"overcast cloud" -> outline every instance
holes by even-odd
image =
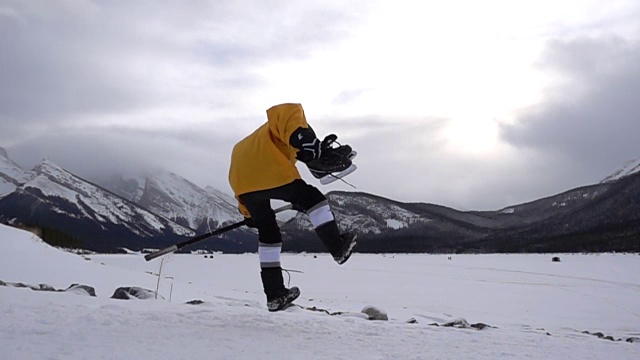
[[[553,41],[549,43],[538,65],[543,69],[557,77],[557,84],[549,89],[543,102],[521,113],[516,124],[504,127],[504,138],[518,148],[527,147],[558,158],[551,168],[556,168],[560,165],[582,173],[586,179],[595,179],[615,169],[619,162],[629,156],[640,157],[640,100],[640,43],[627,41],[617,37],[598,39],[581,38],[569,41]]]
[[[559,4],[555,1],[512,2],[492,0],[479,5],[472,1],[420,4],[413,1],[167,1],[36,1],[0,0],[0,144],[16,162],[28,169],[45,156],[81,176],[90,178],[166,168],[202,186],[209,185],[230,193],[226,177],[232,145],[266,120],[264,110],[279,102],[301,102],[314,129],[322,136],[332,132],[358,150],[358,171],[346,179],[360,190],[403,201],[430,202],[462,209],[495,209],[600,181],[628,160],[640,157],[640,104],[640,5],[635,1],[578,0]],[[351,190],[346,184],[336,183],[321,190]],[[315,181],[301,168],[306,180]]]

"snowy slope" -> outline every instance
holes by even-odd
[[[118,194],[157,214],[161,215],[180,224],[199,231],[204,231],[231,222],[243,220],[236,208],[235,201],[231,197],[211,188],[203,189],[184,178],[176,174],[166,171],[158,171],[150,175],[131,178],[117,177],[108,182],[103,183],[105,187]]]
[[[194,236],[194,231],[148,211],[131,202],[116,195],[61,168],[49,160],[44,160],[29,172],[30,180],[21,185],[13,192],[0,199],[0,217],[3,221],[27,224],[36,224],[61,231],[81,240],[85,248],[103,251],[111,251],[120,246],[136,248],[146,247],[155,242],[155,246],[161,246],[160,241],[173,242],[179,237]]]
[[[234,197],[215,188],[211,186],[206,186],[204,189],[206,192],[218,199],[219,202],[229,206],[228,209],[232,210],[236,212],[238,211],[237,206],[237,201]]]
[[[0,197],[15,190],[17,186],[27,181],[29,177],[28,173],[10,159],[6,151],[0,146]]]
[[[50,246],[31,233],[6,226],[0,224],[0,243],[4,250],[0,256],[0,280],[7,282],[20,282],[32,285],[44,283],[63,290],[74,283],[89,285],[95,288],[98,296],[103,297],[111,296],[115,289],[126,284],[150,288],[155,284],[157,277],[142,273],[110,268],[87,260],[79,255],[68,253]]]
[[[147,179],[144,192],[138,203],[154,212],[195,229],[217,228],[221,224],[243,220],[235,206],[215,195],[201,188],[180,176],[173,173],[163,172]]]
[[[602,183],[606,183],[615,181],[627,176],[640,172],[640,158],[628,161],[623,167],[612,174],[603,180]]]
[[[78,210],[82,216],[93,219],[101,223],[125,224],[140,221],[148,226],[130,226],[131,231],[139,235],[154,235],[153,231],[149,232],[145,228],[160,230],[168,226],[170,231],[178,235],[193,235],[192,231],[176,224],[164,221],[156,215],[137,207],[123,199],[62,169],[52,162],[45,159],[31,171],[33,179],[21,186],[22,190],[36,189],[48,198],[63,199],[70,204],[74,205],[72,211],[58,207],[53,210],[73,217],[78,215]]]
[[[349,229],[357,229],[359,234],[378,234],[382,232],[401,229],[414,225],[429,223],[431,220],[417,213],[411,211],[401,206],[402,204],[390,200],[362,194],[341,192],[328,194],[328,198],[339,223],[342,228]],[[299,213],[296,217],[287,224],[287,229],[306,230],[312,229],[311,224],[305,214]]]
[[[303,290],[298,305],[350,312],[339,317],[298,309],[275,313],[267,313],[260,287],[257,255],[216,255],[214,259],[191,255],[176,255],[161,261],[145,262],[140,255],[94,255],[88,260],[49,247],[29,233],[0,225],[0,240],[5,247],[0,256],[0,280],[6,282],[45,283],[61,289],[75,282],[96,287],[97,298],[65,293],[38,292],[27,289],[0,286],[0,348],[5,359],[215,359],[535,359],[637,359],[640,344],[623,341],[640,336],[638,321],[640,316],[640,263],[635,255],[561,255],[563,262],[553,264],[547,255],[520,255],[454,256],[450,261],[447,256],[401,255],[355,255],[345,266],[338,266],[327,256],[284,255],[282,259],[286,267],[304,272],[292,274],[291,282]],[[125,301],[108,299],[116,287],[133,285],[155,290],[158,269],[163,263],[160,293],[168,300]],[[388,312],[390,321],[371,322],[354,315],[367,305],[374,305]],[[457,318],[493,326],[482,331],[434,326]],[[601,339],[584,331],[612,336],[616,341]],[[186,305],[185,300],[202,299],[203,305]]]
[[[146,180],[146,176],[142,175],[125,177],[120,174],[114,174],[113,176],[107,179],[91,179],[96,183],[114,193],[132,202],[137,202],[141,197],[144,191]]]

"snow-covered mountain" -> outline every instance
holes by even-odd
[[[360,193],[334,192],[327,195],[333,212],[339,215],[336,220],[343,229],[358,229],[358,234],[376,234],[423,225],[432,221],[429,217],[411,210],[408,205],[368,194]],[[312,230],[312,226],[305,214],[299,213],[287,223],[287,230]]]
[[[102,183],[104,187],[152,212],[163,216],[185,226],[201,232],[216,228],[227,223],[241,221],[243,216],[238,212],[235,200],[230,196],[210,187],[204,189],[176,174],[165,171],[158,171],[150,175],[132,178],[128,178],[118,175]]]
[[[85,248],[100,250],[111,249],[117,246],[135,247],[135,245],[152,244],[150,240],[164,238],[192,236],[196,233],[192,230],[151,212],[99,186],[85,180],[63,169],[46,158],[29,172],[28,180],[14,191],[0,200],[0,220],[41,226],[55,229],[83,239]]]
[[[21,184],[25,183],[29,179],[29,174],[9,158],[5,149],[0,146],[0,197],[13,191]]]
[[[235,199],[211,187],[201,188],[181,176],[165,171],[159,171],[151,175],[134,178],[115,176],[109,181],[89,181],[67,171],[47,159],[30,171],[25,171],[8,157],[4,150],[0,148],[0,222],[34,225],[47,228],[73,238],[81,240],[82,247],[104,251],[112,251],[119,247],[138,248],[158,248],[181,240],[185,237],[206,232],[232,222],[242,221],[242,215],[238,212]],[[255,237],[252,230],[242,228],[223,235],[215,241],[204,241],[197,246],[214,250],[237,252],[251,251],[255,246]]]
[[[615,181],[627,176],[640,172],[640,158],[628,161],[622,168],[616,171],[612,174],[603,180],[602,183],[607,183]]]
[[[367,193],[333,192],[327,195],[342,231],[356,231],[360,237],[358,252],[390,252],[477,251],[513,251],[555,249],[574,252],[575,246],[557,247],[562,242],[577,244],[575,239],[588,239],[580,248],[585,250],[602,249],[626,251],[634,248],[631,240],[640,229],[637,225],[640,221],[640,161],[629,163],[605,182],[570,190],[559,194],[493,211],[461,211],[430,203],[402,203]],[[116,177],[106,182],[89,182],[46,160],[27,173],[0,151],[0,179],[7,190],[4,196],[0,195],[0,221],[37,225],[54,229],[82,239],[86,248],[110,251],[121,246],[136,249],[153,247],[158,248],[178,241],[187,236],[203,233],[229,223],[243,220],[232,197],[210,187],[202,188],[180,176],[166,171],[135,178]],[[285,251],[325,251],[315,235],[306,215],[298,214],[282,225],[285,238]],[[211,240],[199,243],[197,248],[229,252],[243,252],[256,250],[255,234],[251,229],[241,228]],[[547,241],[551,236],[555,239],[552,244]],[[588,238],[585,234],[599,234]]]

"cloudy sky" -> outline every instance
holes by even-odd
[[[115,171],[131,174],[161,167],[179,174],[202,186],[209,185],[230,193],[226,177],[232,145],[264,122],[266,108],[282,102],[302,102],[309,121],[320,137],[332,132],[358,150],[358,171],[347,178],[359,190],[402,201],[438,203],[464,210],[496,209],[598,182],[640,154],[640,4],[637,0],[522,0],[373,1],[331,0],[307,1],[251,0],[179,1],[0,0],[0,144],[16,162],[28,169],[45,157],[82,176],[95,179]],[[353,190],[339,182],[321,190]],[[301,166],[303,177],[319,186]]]

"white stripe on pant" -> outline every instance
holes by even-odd
[[[335,220],[334,216],[331,210],[327,201],[322,201],[311,209],[309,210],[308,214],[310,221],[315,229],[331,221]]]
[[[260,263],[261,268],[280,267],[280,255],[281,251],[282,243],[273,244],[259,243],[258,251]]]

